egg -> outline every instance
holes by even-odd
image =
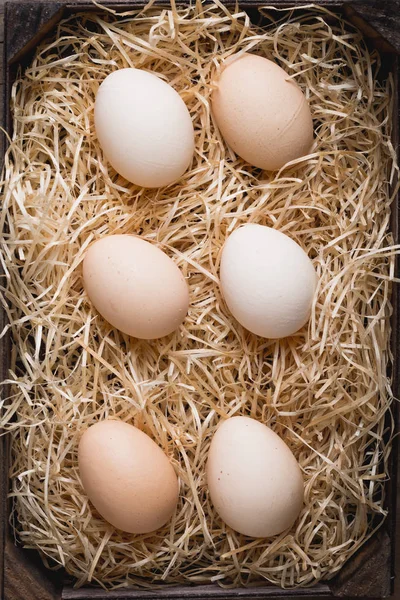
[[[79,443],[78,455],[79,473],[85,492],[101,516],[115,527],[124,531],[138,534],[152,532],[163,526],[171,517],[175,510],[178,500],[179,488],[177,476],[168,458],[157,444],[145,433],[133,426],[119,420],[104,420],[93,425],[86,430]]]
[[[189,296],[188,287],[182,273],[172,260],[161,250],[154,245],[136,236],[130,235],[111,235],[98,240],[89,247],[83,262],[83,276],[84,286],[91,301],[100,314],[112,325],[124,333],[140,339],[153,339],[165,336],[178,329],[188,312]]]
[[[260,56],[246,53],[238,57],[230,60],[222,70],[215,90],[212,95],[212,111],[216,123],[224,139],[234,152],[250,164],[265,170],[278,170],[288,162],[310,153],[313,141],[313,125],[309,105],[299,86],[284,70],[275,63]]]
[[[129,181],[139,186],[151,188],[166,186],[178,180],[187,169],[193,157],[194,149],[194,129],[188,109],[179,94],[169,85],[154,74],[140,69],[126,68],[115,71],[107,76],[101,84],[96,95],[94,116],[97,138],[108,161],[117,172]]]
[[[292,239],[278,230],[256,224],[246,224],[233,232],[226,241],[223,247],[220,266],[220,283],[223,296],[230,311],[240,324],[251,332],[265,338],[281,338],[292,335],[300,329],[309,319],[317,284],[317,277],[312,262],[302,248]]]
[[[251,537],[268,537],[278,534],[292,526],[303,506],[304,486],[301,470],[292,452],[282,439],[268,427],[252,418],[244,417],[233,417],[223,422],[217,429],[210,446],[206,470],[208,487],[213,506],[223,521],[235,531]]]

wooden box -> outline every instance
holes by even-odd
[[[398,443],[395,437],[391,458],[387,500],[388,516],[383,527],[346,564],[334,579],[307,589],[285,590],[268,585],[246,589],[241,588],[226,590],[214,585],[186,587],[179,586],[149,591],[130,589],[109,592],[93,587],[73,588],[71,584],[64,584],[62,571],[53,572],[45,568],[37,552],[24,550],[15,543],[8,521],[9,508],[7,501],[8,484],[7,461],[7,435],[0,438],[0,598],[6,600],[42,600],[127,599],[164,598],[174,600],[181,598],[192,599],[220,599],[241,598],[245,600],[260,598],[302,598],[312,600],[340,597],[351,598],[400,598],[400,585],[395,582],[395,571],[400,572],[400,519],[396,529],[396,509],[400,503],[396,503],[398,471]],[[37,44],[56,24],[62,17],[83,10],[100,10],[93,4],[80,0],[26,1],[14,0],[5,3],[4,20],[4,128],[10,132],[9,97],[16,69],[28,62]],[[380,50],[385,69],[393,72],[397,93],[399,90],[399,60],[396,53],[400,50],[400,0],[355,0],[347,3],[336,0],[318,0],[315,4],[323,5],[343,14],[359,28],[372,45]],[[393,388],[395,397],[400,398],[400,364],[399,295],[394,288],[393,306],[394,304],[392,346],[394,356],[393,375]],[[263,2],[259,0],[240,0],[240,7],[253,13],[261,5],[273,5],[281,7],[307,4],[298,0]],[[9,340],[2,339],[0,349],[0,375],[2,382],[7,376],[9,349]],[[141,0],[107,1],[103,2],[118,11],[147,4]],[[397,201],[392,208],[392,230],[397,244],[400,219],[399,207]],[[395,147],[398,143],[399,97],[395,101],[394,129]],[[396,429],[399,422],[399,411],[396,403],[395,410]],[[0,313],[0,332],[3,328],[5,316]],[[398,539],[398,559],[395,553],[396,535]],[[167,0],[159,0],[158,4],[168,4]],[[226,5],[234,3],[225,0]]]

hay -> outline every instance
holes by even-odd
[[[264,10],[267,25],[261,30],[251,24],[245,13],[214,4],[187,8],[152,8],[118,17],[108,12],[68,18],[58,26],[56,36],[39,47],[31,66],[17,79],[12,92],[14,134],[6,157],[3,190],[1,258],[5,274],[2,289],[12,342],[11,396],[3,401],[3,425],[12,437],[11,477],[15,530],[25,548],[38,548],[53,568],[63,565],[79,586],[90,581],[109,587],[160,582],[215,582],[227,586],[246,585],[261,578],[285,587],[306,585],[334,574],[385,518],[383,505],[389,445],[383,441],[391,426],[383,419],[393,399],[388,378],[390,295],[397,249],[388,230],[397,158],[390,140],[393,82],[378,83],[379,57],[368,52],[359,34],[321,8],[309,7],[305,13]],[[191,169],[174,185],[158,190],[139,189],[118,176],[105,162],[93,127],[93,105],[99,84],[112,69],[130,66],[155,71],[178,90],[190,110],[196,131],[196,152]],[[250,540],[224,526],[211,506],[205,482],[205,463],[210,441],[220,419],[245,414],[268,424],[286,441],[298,459],[305,478],[305,506],[293,529],[271,539]],[[278,173],[263,173],[239,160],[224,145],[212,121],[209,102],[212,85],[224,60],[236,52],[252,51],[277,60],[307,93],[315,122],[315,143],[312,154]],[[242,329],[230,316],[219,291],[218,274],[221,249],[228,232],[249,221],[276,227],[297,241],[312,259],[319,276],[318,292],[309,325],[291,338],[280,341],[261,340]],[[83,431],[97,420],[110,417],[122,419],[142,428],[168,453],[180,478],[181,500],[172,521],[154,534],[136,536],[116,531],[98,516],[83,493],[77,471],[77,443]],[[114,330],[96,313],[82,290],[81,262],[90,242],[110,233],[135,233],[161,247],[183,271],[190,287],[190,312],[179,332],[154,342],[135,341]]]

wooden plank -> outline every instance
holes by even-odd
[[[0,440],[0,529],[0,597],[2,600],[5,596],[4,591],[4,578],[5,556],[6,529],[8,520],[7,493],[5,487],[7,480],[6,442],[4,435]]]
[[[399,26],[400,6],[400,0],[352,0],[344,3],[344,12],[352,21],[357,26],[369,37],[376,41],[379,39],[378,45],[384,51],[389,51],[393,49],[400,53],[400,30]],[[385,45],[384,40],[387,42]]]
[[[236,599],[247,600],[267,599],[272,600],[287,600],[298,598],[305,600],[319,600],[325,598],[333,598],[327,585],[316,585],[312,589],[302,588],[294,590],[286,590],[270,586],[265,586],[245,588],[226,589],[213,585],[202,585],[200,586],[174,586],[150,590],[121,589],[113,591],[107,591],[100,589],[90,589],[86,588],[76,589],[69,587],[64,588],[62,594],[62,600],[106,600],[150,600],[154,599],[179,600],[183,599],[188,600],[232,600]]]
[[[10,537],[6,540],[5,555],[4,590],[2,600],[56,600],[61,599],[61,594],[62,588],[56,577],[44,567],[37,552],[29,551],[24,551],[20,548],[14,545]]]
[[[35,48],[39,42],[54,26],[61,18],[65,2],[54,2],[49,3],[37,2],[19,2],[7,3],[5,7],[5,14],[8,28],[4,40],[4,49],[7,61],[12,58],[13,62],[18,62],[22,55]]]
[[[2,44],[4,40],[4,5],[3,0],[0,0],[0,44]]]
[[[371,598],[389,598],[391,591],[391,582],[390,578],[391,566],[391,541],[385,529],[381,528],[374,537],[369,540],[341,569],[330,585],[334,597],[348,598],[352,597]]]

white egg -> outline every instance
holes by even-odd
[[[155,75],[139,69],[125,68],[114,72],[107,76],[100,86],[96,96],[95,107],[95,126],[98,139],[106,157],[115,170],[129,181],[143,187],[155,188],[168,185],[179,179],[189,166],[194,152],[194,129],[189,112],[181,97],[171,86]]]
[[[252,537],[264,537],[276,535],[291,526],[297,517],[303,505],[304,487],[303,478],[298,462],[285,442],[270,428],[252,418],[238,416],[223,421],[216,431],[210,447],[207,465],[207,481],[213,505],[222,520],[236,531]]]
[[[281,338],[292,335],[304,325],[309,318],[316,289],[317,277],[311,261],[302,248],[292,239],[277,230],[257,224],[247,224],[234,231],[226,241],[222,252],[220,274],[221,289],[228,308],[241,325],[253,333],[266,338]]]

